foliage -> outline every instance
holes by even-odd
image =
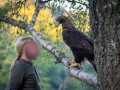
[[[66,54],[66,55],[72,59],[73,57],[71,52],[69,48],[63,42],[61,33],[62,29],[60,25],[58,28],[55,28],[53,15],[55,15],[57,10],[63,9],[63,11],[61,13],[69,17],[72,22],[74,23],[77,28],[81,30],[89,36],[89,21],[88,12],[87,8],[86,8],[78,4],[72,3],[71,2],[67,8],[67,4],[69,3],[63,0],[55,0],[51,2],[48,2],[40,12],[38,16],[37,21],[35,24],[34,28],[46,39],[53,44],[60,50]],[[40,54],[37,60],[33,62],[41,78],[39,79],[41,80],[40,84],[43,90],[58,90],[61,84],[62,86],[63,84],[64,90],[79,90],[81,87],[82,89],[83,90],[95,90],[91,87],[87,86],[82,82],[79,81],[73,78],[69,77],[67,69],[62,64],[56,65],[52,62],[50,61],[55,59],[54,56],[53,56],[45,50],[39,45],[40,47]],[[17,27],[12,27],[14,26],[3,23],[0,23],[0,56],[0,82],[0,90],[5,90],[9,76],[11,62],[17,57],[17,53],[14,48],[15,48],[14,45],[18,37],[24,35],[28,35],[30,34],[21,29]],[[20,0],[14,1],[13,0],[11,1],[6,3],[2,3],[2,5],[0,8],[0,13],[3,13],[0,15],[5,15],[13,17],[14,19],[21,20],[25,22],[29,23],[31,19],[35,9],[35,7],[32,0],[31,1],[27,1],[26,5],[24,7],[25,2]],[[85,70],[90,72],[92,73],[94,72],[92,66],[89,65],[85,63],[81,65]],[[64,7],[65,8],[69,9],[68,13],[66,12],[64,12]],[[30,2],[32,2],[33,3],[29,5]],[[61,4],[65,4],[64,6]],[[20,2],[22,3],[17,3]],[[62,5],[62,9],[61,7]],[[69,12],[69,16],[68,14]]]

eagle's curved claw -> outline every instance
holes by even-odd
[[[69,62],[69,67],[76,67],[80,69],[82,68],[80,65],[73,60]]]

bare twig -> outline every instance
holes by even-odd
[[[74,17],[71,16],[68,11],[64,10],[68,15],[68,16],[74,20],[75,20]]]
[[[88,9],[89,7],[89,6],[81,1],[82,2],[75,0],[67,0],[68,2],[77,3],[78,3],[87,7]]]
[[[44,1],[44,3],[46,3],[51,1],[53,0],[48,0]]]

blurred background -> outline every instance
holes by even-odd
[[[60,25],[58,28],[55,27],[54,22],[54,16],[55,12],[53,12],[57,9],[58,11],[59,9],[66,10],[66,12],[60,12],[65,15],[69,17],[69,18],[77,28],[83,32],[89,37],[90,37],[90,30],[89,21],[88,8],[82,5],[69,3],[63,0],[54,0],[51,2],[46,4],[42,10],[40,12],[34,27],[44,38],[54,45],[68,57],[72,60],[73,58],[72,54],[68,46],[63,42],[61,33],[62,29]],[[48,52],[39,44],[40,48],[40,54],[37,60],[36,59],[33,63],[37,70],[40,76],[40,83],[42,90],[96,90],[90,86],[86,85],[85,83],[78,80],[74,78],[69,76],[67,68],[61,64],[57,64],[55,65],[51,60],[55,60],[54,56]],[[15,43],[18,37],[25,35],[31,35],[28,33],[21,29],[5,23],[0,23],[0,90],[4,90],[6,89],[9,78],[11,64],[17,56],[17,53],[15,49]],[[19,6],[19,4],[14,5],[14,2],[18,2],[18,0],[0,0],[0,14],[3,14],[11,17],[15,19],[23,21],[29,23],[31,19],[35,9],[35,4],[36,4],[34,0],[28,0],[26,3]],[[92,66],[86,61],[82,64],[82,68],[87,72],[95,74],[95,72]],[[10,10],[11,6],[11,2],[12,3],[15,10],[14,9],[12,13],[12,10]],[[86,0],[85,1],[81,1],[87,4],[88,4]]]

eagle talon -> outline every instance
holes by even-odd
[[[80,69],[82,67],[80,65],[73,60],[69,62],[69,67],[76,67]]]

